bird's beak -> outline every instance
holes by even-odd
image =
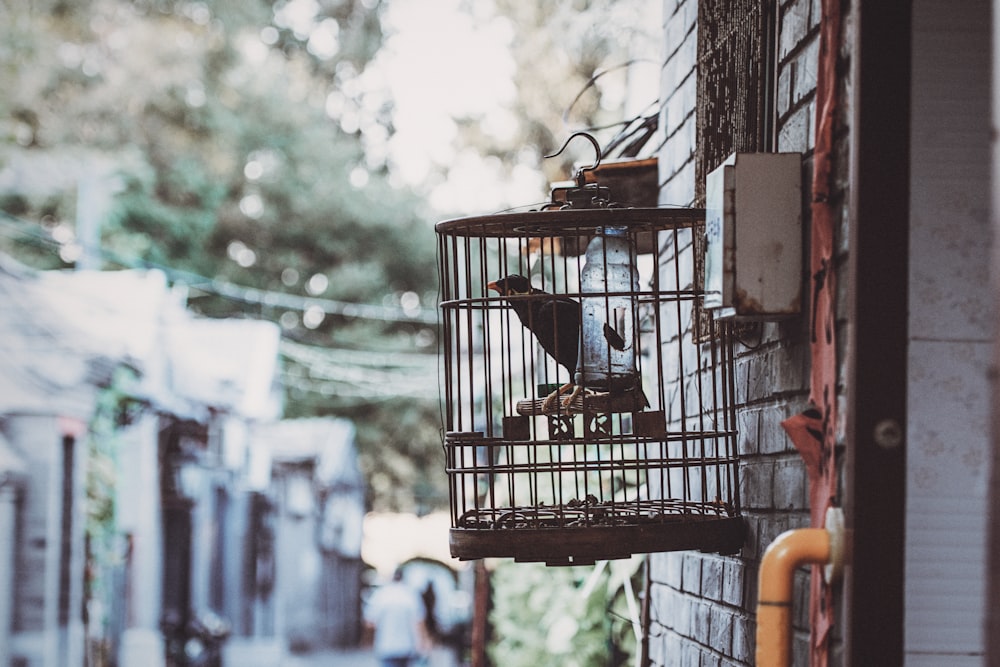
[[[491,290],[497,291],[499,293],[501,292],[500,288],[497,285],[496,281],[492,281],[488,283],[487,288]]]

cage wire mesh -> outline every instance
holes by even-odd
[[[604,208],[509,213],[444,221],[437,225],[440,265],[446,470],[450,493],[452,556],[462,559],[503,557],[554,564],[581,564],[639,553],[691,549],[729,553],[739,549],[743,539],[737,472],[732,336],[727,323],[713,323],[710,336],[696,336],[692,323],[700,295],[693,280],[692,241],[705,216],[701,209]]]

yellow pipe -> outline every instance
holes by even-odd
[[[794,571],[804,564],[824,564],[830,562],[835,550],[834,541],[830,531],[824,528],[807,528],[787,531],[778,536],[766,550],[760,566],[758,594],[756,643],[756,667],[786,667],[791,665],[791,623]]]

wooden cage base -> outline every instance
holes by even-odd
[[[635,554],[687,550],[732,554],[741,550],[747,529],[742,518],[729,516],[673,515],[668,520],[628,524],[541,528],[529,527],[490,529],[451,528],[450,533],[450,548],[452,556],[461,560],[488,558],[511,558],[519,562],[543,562],[548,565],[585,565],[604,560],[627,558]]]
[[[599,501],[591,495],[584,499],[556,506],[469,510],[460,517],[450,532],[451,556],[464,560],[492,557],[507,557],[526,562],[544,562],[550,565],[568,565],[592,563],[598,560],[626,558],[634,554],[683,550],[697,550],[727,554],[736,553],[742,546],[745,535],[745,525],[732,506],[723,502],[696,503],[673,500],[658,500],[620,503]]]

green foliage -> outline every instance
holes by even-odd
[[[88,601],[100,601],[99,605],[92,606],[89,622],[96,627],[108,621],[100,614],[114,608],[115,602],[112,598],[116,593],[113,582],[115,571],[123,565],[124,546],[117,528],[116,488],[119,474],[119,454],[121,446],[121,428],[128,422],[131,406],[130,396],[136,377],[134,370],[121,366],[116,369],[109,386],[103,389],[98,396],[95,410],[88,428],[86,480],[85,530],[87,549],[87,563],[86,596]]]
[[[98,397],[95,410],[88,428],[88,448],[86,489],[87,495],[87,534],[93,542],[106,543],[115,529],[115,508],[114,504],[121,428],[127,423],[132,399],[130,398],[136,379],[136,371],[120,365],[115,371],[109,386],[101,391]]]
[[[57,221],[63,217],[63,211],[72,209],[72,201],[65,197],[29,197],[21,193],[0,194],[0,251],[18,258],[21,263],[43,270],[62,269],[72,264],[71,259],[63,258],[58,251],[59,245],[53,237],[60,225]],[[31,219],[40,220],[41,224],[30,224]]]
[[[615,667],[632,663],[629,657],[636,649],[624,602],[619,569],[581,566],[557,567],[504,561],[497,566],[491,577],[493,606],[490,618],[493,628],[493,638],[488,650],[493,664],[508,667],[531,667],[556,664],[566,667]],[[618,565],[637,579],[636,567],[640,561],[636,559]]]
[[[266,301],[222,296],[192,275],[292,296],[369,304],[397,303],[399,293],[433,294],[436,289],[435,239],[420,198],[389,183],[386,165],[367,154],[363,135],[326,107],[331,92],[355,115],[368,107],[357,81],[382,44],[381,3],[376,0],[246,2],[242,0],[113,0],[96,4],[83,0],[4,4],[0,16],[0,168],[12,163],[38,175],[38,182],[4,195],[0,208],[10,214],[0,227],[0,249],[38,268],[66,268],[74,263],[72,234],[77,218],[76,184],[85,172],[94,175],[103,198],[101,237],[104,266],[158,266],[173,280],[190,285],[189,306],[207,316],[263,318],[280,322],[288,339],[323,348],[433,353],[433,325],[328,315],[308,324],[302,310]],[[390,449],[417,460],[393,466],[390,500],[372,502],[402,507],[431,499],[440,506],[440,483],[432,480],[429,433],[437,432],[436,387],[387,408],[385,395],[338,395],[311,379],[311,370],[285,358],[285,376],[301,378],[285,399],[289,416],[328,414],[356,420],[368,444],[361,456],[367,470]],[[323,26],[336,37],[334,49],[316,49],[309,34]],[[391,130],[388,109],[383,105],[365,121]],[[37,159],[56,166],[58,179],[30,167]]]
[[[373,509],[377,511],[415,511],[422,513],[447,505],[446,494],[440,482],[444,462],[439,429],[440,417],[435,403],[396,400],[380,404],[368,404],[362,411],[362,418],[358,420],[357,441],[361,466],[369,485]],[[430,387],[428,393],[434,393],[437,387]]]
[[[125,257],[155,266],[173,266],[176,257],[189,258],[189,269],[195,271],[207,269],[214,263],[208,258],[197,259],[201,249],[205,247],[213,231],[214,217],[210,210],[196,204],[185,206],[174,206],[156,197],[135,180],[124,194],[119,196],[116,208],[108,222],[104,247],[118,257]],[[188,190],[185,194],[197,200],[211,195]]]

